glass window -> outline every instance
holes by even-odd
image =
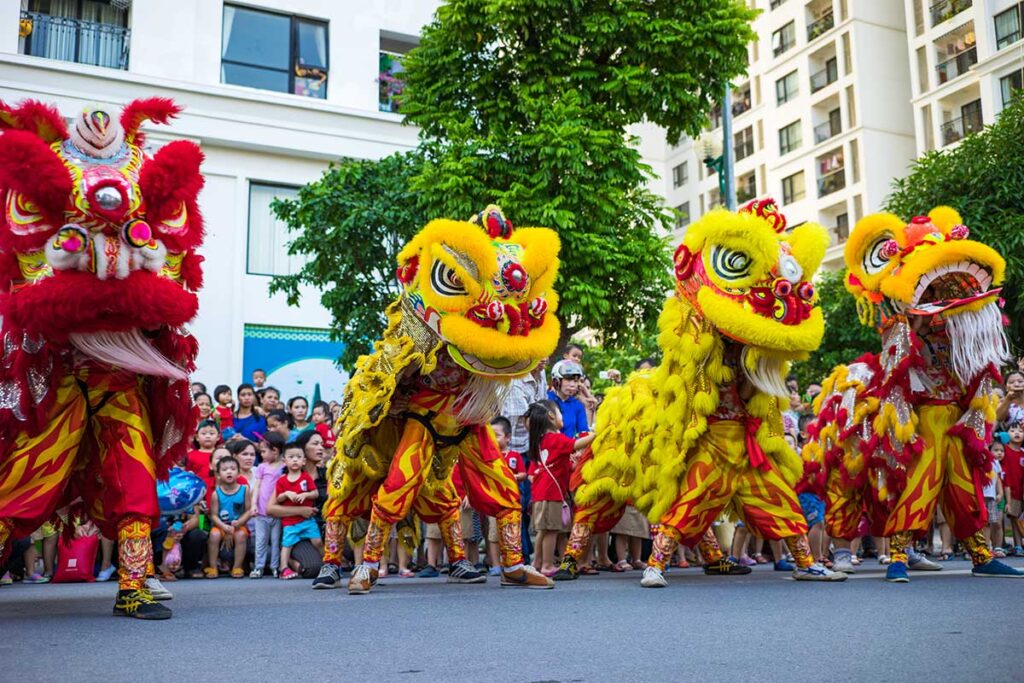
[[[995,16],[994,20],[997,45],[997,50],[1001,49],[1018,41],[1021,39],[1021,15],[1024,10],[1024,5],[1018,3],[1018,5]]]
[[[327,23],[229,5],[224,5],[222,34],[222,82],[323,99],[326,95],[328,53],[327,52]]]
[[[799,120],[790,124],[779,130],[779,137],[780,155],[784,155],[800,147],[802,143],[801,134],[801,123]]]
[[[796,41],[796,37],[795,22],[791,21],[781,28],[772,34],[772,46],[774,56],[779,56],[793,47]]]
[[[39,57],[126,70],[128,65],[130,33],[127,27],[127,10],[122,6],[95,0],[32,0],[20,17],[27,23],[28,33],[19,38],[19,52]]]
[[[1024,70],[1013,72],[1005,77],[1000,78],[1000,85],[1002,98],[1002,102],[1004,107],[1008,106],[1013,97],[1013,93],[1018,90],[1024,89]]]
[[[677,188],[687,183],[688,181],[688,163],[684,161],[684,162],[674,167],[672,171],[673,181],[673,187]]]
[[[804,172],[801,171],[782,179],[783,204],[787,205],[804,198],[805,194],[805,189]]]
[[[690,211],[689,202],[687,201],[675,207],[677,214],[675,226],[677,229],[685,227],[690,223]]]
[[[288,232],[286,224],[278,219],[271,210],[271,203],[275,198],[294,199],[298,193],[298,188],[256,183],[250,183],[247,257],[247,273],[259,275],[288,275],[297,273],[306,262],[305,257],[300,255],[292,256],[288,254],[288,243],[291,237]]]
[[[734,135],[734,148],[735,160],[738,161],[747,157],[754,153],[754,140],[753,127],[747,127]]]
[[[794,70],[782,78],[776,81],[777,104],[780,105],[787,102],[798,94],[799,85],[798,78],[798,72]]]

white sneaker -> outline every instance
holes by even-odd
[[[846,573],[833,571],[826,568],[820,564],[816,563],[805,569],[796,568],[793,572],[793,579],[800,581],[844,581],[848,578]]]
[[[939,564],[921,555],[918,555],[915,560],[910,560],[908,564],[908,569],[916,571],[940,571],[944,568]]]
[[[832,571],[847,574],[852,574],[856,573],[856,569],[851,560],[851,556],[847,555],[834,560],[833,563]]]
[[[644,571],[640,584],[643,587],[649,588],[658,587],[667,587],[667,581],[662,570],[648,566]]]
[[[156,577],[149,577],[144,583],[144,588],[149,591],[153,599],[158,601],[169,600],[173,599],[173,594],[166,588],[162,584]]]

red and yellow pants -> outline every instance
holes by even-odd
[[[881,529],[885,526],[886,516],[885,511],[872,497],[868,489],[850,487],[843,483],[841,474],[838,469],[833,468],[828,474],[825,487],[825,500],[826,504],[825,525],[826,533],[831,537],[851,541],[860,536],[860,526],[863,516],[867,516],[870,531],[874,535],[884,535]]]
[[[82,496],[88,513],[108,538],[122,537],[130,542],[127,572],[133,588],[140,572],[145,579],[145,564],[151,560],[151,549],[145,552],[151,521],[159,515],[149,414],[136,374],[82,367],[61,379],[45,428],[37,435],[20,434],[0,463],[0,522],[14,538],[27,535],[53,516],[57,509]],[[146,555],[141,570],[136,566],[139,555]],[[144,533],[146,542],[137,540]]]

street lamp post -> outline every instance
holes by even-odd
[[[710,140],[705,138],[704,145],[705,157],[703,161],[708,168],[718,173],[720,195],[726,207],[731,211],[736,211],[736,195],[734,161],[734,141],[732,132],[731,87],[728,83],[725,88],[722,104],[722,126],[723,130],[722,155],[714,156],[715,144]]]

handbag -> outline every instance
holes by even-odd
[[[562,504],[561,513],[563,526],[570,527],[573,519],[573,513],[571,505],[565,494],[562,490],[560,485],[557,479],[548,467],[546,463],[546,458],[540,458],[540,463],[555,484],[560,496],[562,500]]]
[[[95,535],[86,535],[67,541],[62,540],[58,549],[56,570],[52,580],[52,583],[95,582],[93,571],[99,545],[99,537]]]

